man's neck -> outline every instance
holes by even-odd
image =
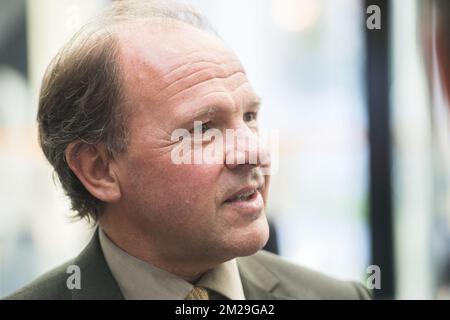
[[[171,273],[191,283],[195,283],[201,276],[219,264],[209,264],[196,262],[204,259],[197,259],[193,256],[179,256],[172,258],[167,253],[162,255],[155,245],[155,241],[137,231],[130,228],[127,223],[120,223],[120,230],[114,228],[112,224],[108,223],[101,219],[99,225],[102,230],[105,234],[115,245],[128,254],[153,266]]]

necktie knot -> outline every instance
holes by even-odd
[[[210,300],[209,295],[207,289],[206,289],[202,287],[194,287],[189,293],[186,297],[185,301],[186,300]]]

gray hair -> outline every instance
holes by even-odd
[[[39,99],[37,119],[39,131],[39,142],[46,157],[52,166],[66,194],[71,199],[71,207],[76,213],[75,217],[79,219],[85,218],[97,222],[102,212],[103,203],[89,193],[67,164],[64,154],[69,144],[74,143],[79,147],[104,143],[110,157],[126,151],[128,135],[127,124],[127,113],[124,107],[124,96],[121,84],[122,74],[118,59],[119,47],[117,33],[124,26],[135,23],[143,23],[163,25],[175,21],[184,23],[209,32],[216,34],[203,17],[190,7],[170,1],[134,0],[121,0],[114,2],[94,20],[83,27],[60,51],[49,65],[43,79]]]

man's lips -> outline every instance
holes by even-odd
[[[253,186],[247,186],[234,193],[230,196],[223,203],[223,205],[244,216],[250,217],[253,220],[260,216],[263,211],[264,207],[264,203],[261,191],[263,187]]]
[[[257,195],[257,194],[261,192],[262,188],[262,186],[247,186],[243,188],[242,188],[238,191],[234,192],[231,196],[228,196],[224,202],[225,203],[235,202],[242,201],[248,201],[254,199]]]

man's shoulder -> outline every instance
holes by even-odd
[[[74,259],[67,262],[49,271],[27,285],[15,292],[4,298],[7,300],[71,300],[71,290],[68,289],[67,284],[67,280],[70,275],[67,272],[68,267],[74,263]]]
[[[62,265],[48,272],[31,283],[6,298],[6,299],[25,300],[90,300],[97,299],[108,300],[123,299],[122,293],[109,269],[104,257],[99,241],[98,232],[96,231],[90,241],[78,256]],[[77,269],[69,268],[71,266],[77,266],[79,274],[79,281],[71,277]],[[68,286],[78,283],[79,287],[72,288]]]
[[[244,269],[257,270],[256,272],[261,272],[261,268],[265,269],[265,277],[272,276],[278,280],[273,290],[279,295],[296,299],[371,299],[371,294],[362,284],[352,281],[345,281],[336,279],[321,273],[298,265],[288,261],[280,256],[262,250],[255,254],[247,257],[238,258],[239,263]]]

